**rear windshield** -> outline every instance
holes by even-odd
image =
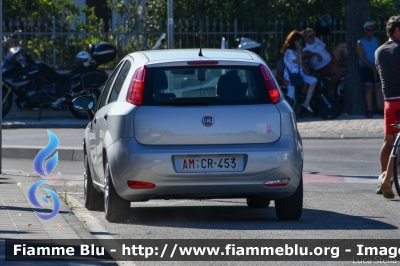
[[[270,103],[268,92],[262,74],[258,66],[203,66],[199,67],[189,66],[170,67],[169,68],[151,67],[147,67],[145,86],[143,98],[143,105],[204,105],[261,104]]]

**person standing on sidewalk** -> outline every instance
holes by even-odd
[[[364,33],[364,37],[359,40],[357,44],[357,51],[359,58],[359,64],[362,76],[362,80],[365,87],[365,93],[367,109],[366,116],[368,118],[373,118],[373,92],[375,92],[375,96],[377,104],[379,114],[383,115],[383,96],[381,87],[381,83],[379,77],[378,72],[375,65],[375,52],[380,45],[379,40],[373,36],[374,30],[374,23],[370,21],[364,23],[363,29]]]
[[[400,20],[400,16],[392,16],[387,23],[387,33],[389,40],[377,49],[375,53],[376,66],[382,83],[382,88],[385,101],[384,108],[384,139],[380,154],[381,168],[382,173],[386,170],[386,176],[377,191],[378,194],[382,193],[385,198],[394,198],[394,196],[390,181],[391,181],[393,165],[393,159],[389,161],[389,158],[394,141],[392,134],[392,129],[390,125],[395,123],[396,120],[400,120],[400,118],[397,114],[397,111],[400,110],[400,98],[397,101],[395,97],[400,97]]]

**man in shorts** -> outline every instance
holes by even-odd
[[[386,170],[386,176],[377,191],[378,194],[382,193],[385,198],[394,198],[394,196],[390,182],[393,174],[393,159],[389,160],[389,158],[394,141],[392,134],[392,128],[389,126],[397,121],[400,121],[400,117],[397,113],[400,108],[400,69],[399,65],[400,59],[400,16],[394,16],[389,19],[386,27],[389,40],[377,49],[375,53],[376,66],[381,80],[382,88],[385,102],[384,107],[384,139],[380,154],[381,166],[381,170],[382,172]]]
[[[368,118],[373,118],[373,98],[374,94],[379,114],[383,115],[383,97],[381,85],[379,78],[378,72],[375,65],[375,58],[374,56],[375,52],[380,45],[379,40],[373,36],[375,27],[373,22],[369,21],[364,23],[363,29],[364,35],[357,43],[357,51],[359,59],[359,64],[362,77],[362,81],[364,85],[365,89],[365,93],[366,105],[367,109],[366,116]]]
[[[310,58],[310,64],[312,69],[324,76],[331,77],[328,93],[332,95],[335,87],[340,81],[343,76],[344,76],[344,72],[341,68],[339,63],[340,59],[345,57],[346,43],[341,43],[336,46],[332,52],[326,46],[319,38],[315,37],[315,34],[312,28],[307,28],[302,32],[306,45],[303,49],[303,54],[306,59]]]

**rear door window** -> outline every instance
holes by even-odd
[[[131,69],[131,64],[127,59],[126,61],[118,75],[116,79],[115,80],[114,84],[112,87],[110,96],[107,103],[109,103],[113,102],[117,100],[123,84],[124,84],[124,80],[125,81],[130,69]]]
[[[207,104],[216,105],[239,104],[253,104],[270,103],[270,99],[261,73],[258,66],[202,66],[200,67],[174,67],[166,68],[148,67],[146,78],[143,105],[176,104]]]
[[[107,98],[109,94],[112,85],[113,85],[115,78],[117,75],[119,71],[119,70],[123,64],[124,63],[120,63],[114,70],[113,72],[106,83],[106,84],[103,90],[98,104],[96,109],[98,110],[102,108],[106,103]]]

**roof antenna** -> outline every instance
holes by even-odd
[[[202,50],[202,38],[200,37],[202,37],[201,33],[199,37],[200,41],[199,39],[200,43],[200,50],[198,56],[203,57]]]

